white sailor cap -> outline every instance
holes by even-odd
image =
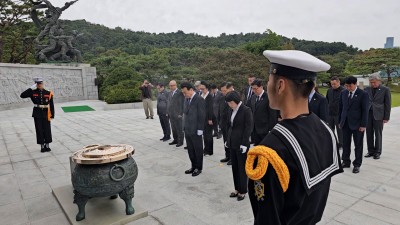
[[[43,82],[43,78],[41,77],[37,77],[33,78],[33,81],[36,83],[42,83]]]
[[[296,50],[267,50],[262,53],[271,63],[270,74],[274,74],[286,77],[289,79],[294,80],[300,81],[302,82],[315,79],[318,72],[328,71],[330,69],[330,65],[319,59],[305,52]]]

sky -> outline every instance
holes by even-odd
[[[278,34],[290,38],[295,37],[299,39],[332,42],[344,42],[364,50],[372,48],[383,48],[387,37],[394,37],[394,46],[400,46],[400,0],[266,0],[124,0],[80,0],[62,14],[61,19],[75,20],[84,19],[92,23],[101,24],[111,28],[119,27],[136,31],[142,31],[156,33],[166,33],[181,30],[187,33],[195,33],[211,36],[218,36],[222,33],[230,34],[256,32],[263,32],[269,29]],[[61,0],[51,0],[53,5],[61,7],[67,1]]]

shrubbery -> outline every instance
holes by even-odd
[[[104,100],[109,104],[129,103],[134,102],[138,102],[142,100],[140,98],[141,94],[139,87],[141,84],[140,82],[131,80],[123,80],[118,83],[118,84],[110,86],[105,87],[102,91],[103,97],[104,95]]]
[[[140,92],[139,87],[143,79],[143,77],[139,74],[128,67],[117,67],[116,69],[112,70],[112,72],[106,76],[105,75],[104,81],[100,90],[100,97],[106,101],[109,104],[127,103],[140,101]]]

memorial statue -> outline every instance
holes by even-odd
[[[36,57],[40,62],[55,61],[70,62],[75,59],[76,62],[81,62],[81,52],[73,46],[72,42],[79,36],[82,36],[77,31],[73,31],[71,35],[65,35],[59,20],[61,13],[79,0],[68,2],[67,1],[63,7],[55,7],[47,0],[40,0],[42,1],[35,2],[31,1],[33,5],[31,12],[31,18],[40,31],[39,35],[34,40],[36,48]],[[45,14],[44,21],[41,21],[38,16],[38,9],[46,9]],[[43,44],[44,41],[47,44]]]

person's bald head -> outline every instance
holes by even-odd
[[[175,91],[177,88],[177,84],[175,80],[171,80],[169,83],[169,87],[171,91]]]

